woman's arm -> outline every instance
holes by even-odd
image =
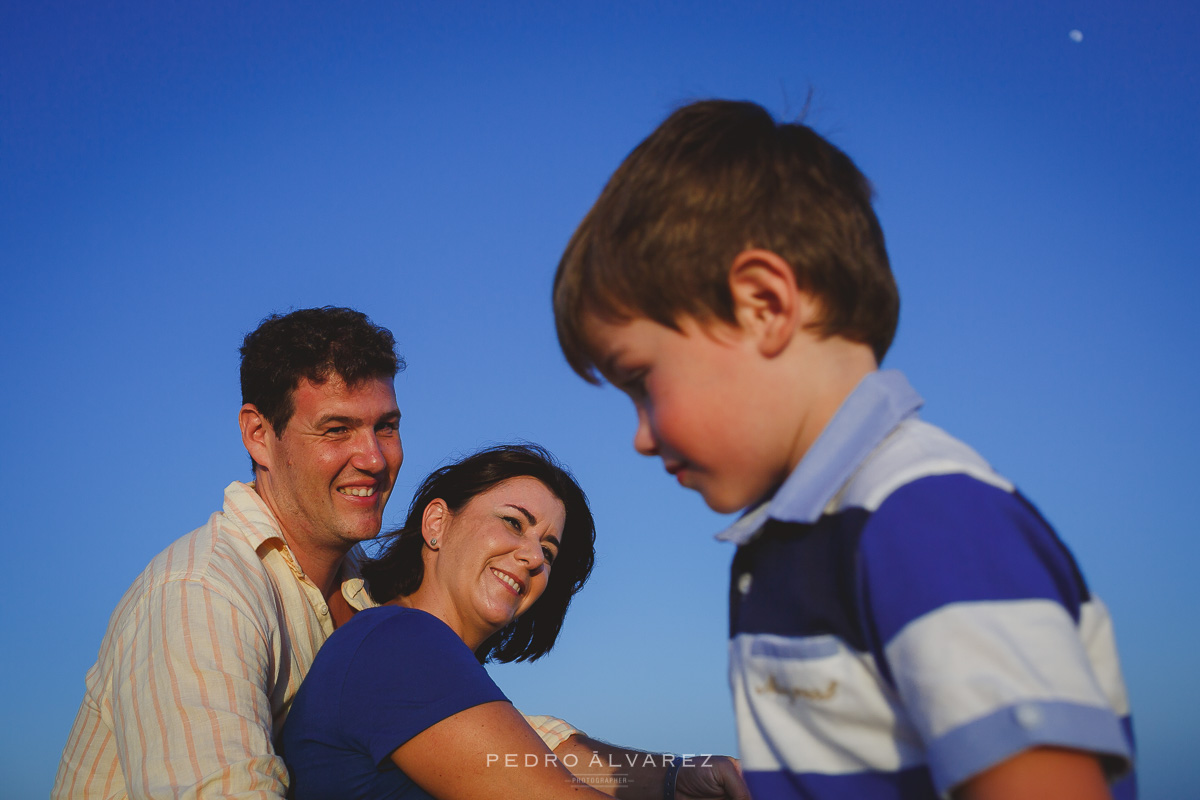
[[[578,781],[559,761],[509,702],[495,701],[471,707],[444,719],[411,738],[391,754],[392,761],[424,790],[440,800],[491,800],[496,797],[521,797],[530,800],[567,800],[607,800],[607,796]]]
[[[1101,765],[1093,754],[1057,748],[1043,747],[1023,752],[970,779],[952,794],[958,800],[1110,800],[1111,796]]]

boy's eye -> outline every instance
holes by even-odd
[[[631,376],[623,380],[618,386],[619,389],[631,397],[641,397],[645,395],[645,373],[640,373]]]

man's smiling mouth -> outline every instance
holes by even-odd
[[[340,487],[336,490],[341,494],[359,497],[372,497],[376,490],[375,487]]]

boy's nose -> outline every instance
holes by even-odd
[[[637,425],[633,442],[633,446],[638,453],[647,456],[654,456],[658,454],[658,444],[653,432],[645,409],[638,407],[637,412]]]

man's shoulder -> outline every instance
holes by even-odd
[[[236,597],[273,595],[273,578],[259,551],[262,547],[270,547],[261,530],[247,524],[236,503],[231,506],[231,493],[236,496],[235,485],[226,490],[226,503],[222,510],[214,512],[205,523],[177,539],[154,557],[130,587],[127,598],[137,595],[145,596],[172,584],[198,584],[210,590]]]
[[[223,511],[212,513],[207,522],[179,538],[158,554],[147,566],[146,573],[160,580],[207,579],[227,582],[237,576],[267,574],[255,548],[242,531],[228,519]]]

